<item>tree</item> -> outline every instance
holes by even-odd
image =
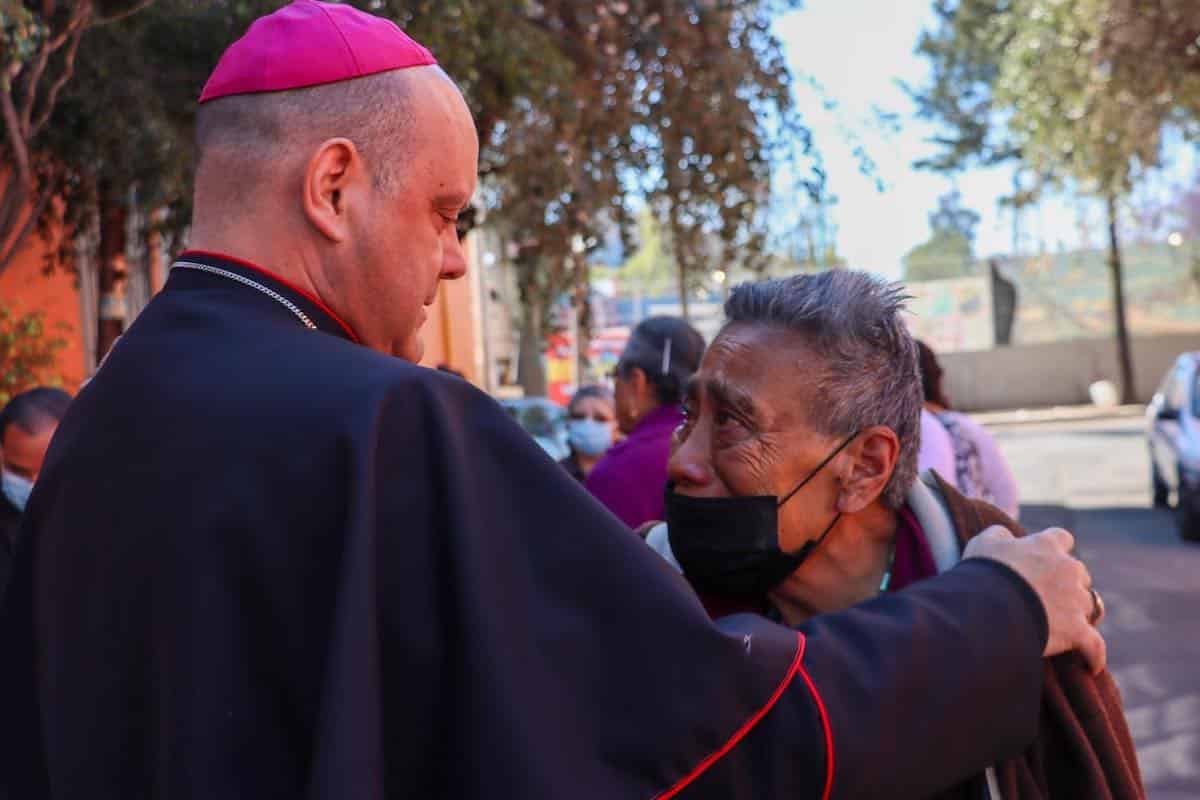
[[[63,339],[48,334],[45,325],[44,316],[40,311],[17,315],[0,305],[0,408],[15,395],[40,385],[57,383],[57,378],[52,372],[57,354],[66,344]]]
[[[1122,0],[937,0],[938,27],[923,36],[917,50],[932,61],[933,80],[915,92],[921,114],[942,124],[941,153],[920,165],[949,172],[975,160],[989,164],[1015,158],[1037,176],[1040,184],[1068,182],[1102,199],[1106,210],[1116,338],[1119,354],[1123,400],[1133,402],[1133,370],[1125,315],[1120,234],[1120,204],[1142,170],[1157,163],[1163,128],[1184,110],[1182,94],[1148,92],[1139,73],[1123,65],[1110,45],[1114,13],[1128,5]]]
[[[934,230],[930,240],[912,249],[903,258],[905,280],[911,282],[958,278],[968,274],[973,258],[971,242],[962,234],[954,230]]]
[[[904,256],[905,279],[912,282],[962,277],[970,273],[974,260],[974,248],[975,230],[981,217],[978,213],[961,205],[961,195],[957,189],[938,197],[938,208],[929,214],[929,222],[932,233],[929,241],[916,247]]]
[[[0,273],[4,270],[48,209],[57,184],[59,163],[41,149],[41,140],[61,92],[74,75],[77,51],[85,31],[118,21],[147,6],[152,0],[125,0],[121,1],[77,0],[62,3],[55,0],[0,0],[0,114],[6,130],[0,153],[10,170],[3,178],[3,192],[0,196]]]
[[[769,26],[775,12],[797,5],[797,0],[757,0],[729,4],[715,0],[608,0],[587,4],[558,0],[531,4],[492,0],[353,0],[354,5],[392,18],[431,48],[462,88],[474,114],[481,142],[481,212],[508,240],[522,298],[522,381],[531,394],[544,390],[540,359],[552,304],[566,292],[583,302],[588,252],[615,225],[628,232],[635,203],[650,208],[669,235],[682,287],[709,273],[713,260],[755,260],[764,249],[766,183],[771,162],[789,148],[808,148],[808,138],[791,109],[786,66]],[[142,13],[88,33],[78,45],[81,68],[67,86],[46,145],[63,167],[54,176],[55,191],[69,200],[70,225],[101,219],[101,254],[114,253],[121,213],[169,208],[165,224],[177,232],[188,225],[195,98],[222,50],[256,17],[279,6],[278,0],[161,0]],[[112,108],[137,108],[137,115],[112,114]],[[720,241],[719,254],[702,242]]]

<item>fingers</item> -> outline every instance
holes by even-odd
[[[1056,527],[1046,529],[1034,534],[1027,538],[1035,538],[1049,542],[1062,552],[1066,553],[1070,553],[1074,551],[1076,543],[1075,538],[1070,532],[1065,529]]]
[[[980,538],[987,542],[998,542],[1010,540],[1015,538],[1014,534],[1006,527],[999,525],[992,525],[979,534],[976,538]]]
[[[1096,628],[1089,624],[1083,632],[1077,648],[1083,656],[1093,675],[1098,675],[1105,669],[1107,657],[1107,648],[1106,641]]]

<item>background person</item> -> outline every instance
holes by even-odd
[[[970,540],[994,524],[1016,529],[1015,522],[987,503],[966,498],[934,475],[926,482],[917,478],[917,440],[921,393],[915,346],[902,321],[903,291],[862,273],[841,270],[737,287],[726,305],[728,323],[707,351],[686,402],[687,418],[669,466],[674,491],[666,497],[667,528],[650,531],[650,546],[675,559],[715,614],[752,610],[793,625],[906,588],[953,567]],[[1117,687],[1107,671],[1093,677],[1075,655],[1048,661],[1039,736],[1026,756],[1007,760],[963,784],[935,795],[941,800],[964,797],[1022,800],[1056,797],[1140,800],[1144,795],[1136,758]],[[902,774],[863,774],[844,797],[884,797]],[[879,708],[876,723],[900,731],[905,723]],[[834,741],[852,734],[835,731]]]
[[[595,466],[612,445],[617,428],[614,404],[612,394],[607,388],[597,385],[588,385],[577,390],[568,405],[567,434],[570,454],[560,462],[570,475],[580,482],[584,482]]]
[[[586,481],[586,488],[630,528],[637,529],[648,521],[661,519],[663,511],[663,492],[672,436],[683,420],[680,405],[688,381],[697,368],[704,350],[704,338],[683,319],[663,316],[647,318],[634,329],[615,369],[615,401],[617,422],[626,439],[614,446],[596,466]]]
[[[1019,518],[1019,503],[1017,482],[1007,461],[992,435],[988,431],[965,414],[954,411],[944,391],[943,382],[944,372],[933,350],[923,342],[918,340],[920,372],[925,411],[945,432],[951,447],[953,470],[949,472],[938,470],[942,477],[953,484],[967,497],[981,499],[997,507],[1014,519]]]
[[[15,395],[0,412],[0,597],[2,597],[17,544],[19,524],[39,474],[52,438],[71,401],[70,395],[61,389],[40,387]]]

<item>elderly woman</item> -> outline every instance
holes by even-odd
[[[704,349],[704,338],[684,320],[672,317],[652,317],[641,322],[633,331],[615,369],[615,398],[617,422],[626,439],[611,448],[586,479],[586,488],[628,526],[635,528],[663,516],[663,486],[665,482],[672,434],[682,422],[680,407],[685,387],[698,366]]]
[[[738,287],[727,303],[728,323],[710,346],[686,396],[686,417],[670,461],[664,525],[651,530],[647,542],[681,569],[715,617],[735,611],[756,611],[793,625],[821,613],[842,609],[946,570],[957,561],[967,540],[997,522],[1017,532],[1018,526],[996,508],[965,498],[933,474],[917,478],[918,431],[922,398],[916,347],[901,319],[903,293],[860,272],[834,271]],[[1047,660],[1039,737],[1030,750],[938,795],[945,798],[1139,798],[1145,795],[1116,685],[1106,672],[1094,678],[1075,655]],[[832,741],[853,742],[853,731],[833,730]],[[879,724],[920,725],[920,720],[890,721],[882,708]],[[1095,623],[1104,613],[1098,595],[1093,593]]]

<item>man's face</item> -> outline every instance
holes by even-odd
[[[691,380],[685,406],[687,421],[677,434],[675,448],[669,463],[669,476],[680,494],[699,497],[767,495],[784,498],[841,443],[835,438],[819,432],[808,422],[811,404],[822,402],[810,382],[816,362],[797,334],[762,325],[736,324],[726,328],[706,351],[699,371]],[[821,533],[835,517],[838,486],[836,458],[779,511],[779,545],[790,553]]]
[[[370,203],[355,234],[356,270],[360,276],[351,324],[373,346],[416,363],[424,353],[420,330],[427,317],[427,309],[437,298],[440,281],[461,278],[467,270],[466,257],[456,231],[457,217],[468,205],[475,190],[478,166],[478,145],[473,121],[456,87],[442,75],[433,73],[415,90],[413,134],[404,151],[390,153],[391,158],[403,160],[397,187],[372,189]]]
[[[34,482],[40,472],[52,437],[57,427],[57,422],[48,421],[42,425],[38,425],[35,433],[30,433],[18,424],[11,424],[7,426],[0,441],[2,462],[4,471]]]

